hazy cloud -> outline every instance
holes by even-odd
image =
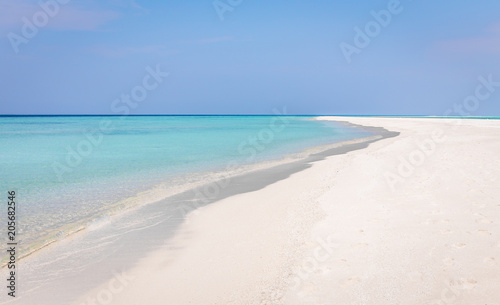
[[[495,24],[485,29],[484,28],[482,35],[474,37],[469,37],[457,39],[449,40],[442,41],[436,44],[435,50],[441,53],[475,53],[479,54],[483,53],[500,53],[500,24]]]
[[[195,44],[213,44],[225,42],[249,42],[254,40],[252,39],[237,39],[232,36],[222,36],[218,37],[213,37],[195,40],[189,40],[180,42],[180,43]]]
[[[87,9],[76,6],[71,2],[64,5],[60,4],[59,11],[55,16],[51,18],[46,27],[48,29],[61,30],[96,31],[104,24],[119,17],[119,13],[111,10]],[[0,0],[0,32],[11,31],[15,31],[23,26],[22,18],[25,17],[31,21],[33,16],[36,12],[43,11],[38,3],[33,1],[9,0]]]
[[[160,55],[173,54],[177,52],[168,48],[164,46],[156,45],[145,45],[147,46],[130,47],[126,46],[122,47],[117,47],[101,46],[93,47],[90,51],[95,54],[104,56],[115,57],[122,57],[137,54],[155,54]]]

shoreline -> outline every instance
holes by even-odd
[[[95,214],[77,221],[52,230],[41,238],[32,242],[28,247],[20,249],[17,259],[20,260],[37,253],[60,242],[67,238],[74,238],[74,234],[78,235],[85,232],[91,226],[99,225],[102,221],[106,221],[110,218],[120,216],[120,214],[140,207],[149,204],[175,197],[178,195],[191,192],[195,193],[197,189],[205,188],[207,185],[222,185],[221,181],[247,174],[264,169],[269,169],[281,165],[290,164],[299,160],[303,160],[312,154],[330,149],[339,145],[341,146],[352,141],[356,141],[365,138],[355,138],[357,139],[310,147],[298,152],[285,154],[277,158],[258,160],[248,163],[242,163],[237,167],[231,166],[229,174],[226,167],[217,168],[219,169],[179,175],[163,182],[155,184],[131,197],[124,198],[114,203],[109,205],[103,210]],[[7,256],[1,258],[0,263],[0,270],[5,269],[7,262]],[[367,129],[359,125],[350,127],[358,128],[366,132],[373,133],[376,129]],[[206,198],[211,196],[203,194],[201,200],[206,201]]]
[[[234,190],[249,187],[245,192],[222,192],[217,200],[188,213],[186,219],[174,219],[169,223],[164,222],[166,201],[157,202],[123,214],[109,223],[78,238],[80,251],[76,251],[68,240],[46,250],[38,260],[26,259],[33,264],[29,274],[40,274],[39,279],[56,278],[14,304],[33,301],[80,305],[108,297],[108,304],[130,305],[139,303],[156,304],[172,303],[185,304],[360,304],[368,300],[374,304],[408,304],[439,304],[459,300],[492,304],[500,297],[495,289],[499,284],[500,265],[496,260],[500,254],[500,206],[496,200],[500,195],[497,185],[500,169],[497,154],[500,150],[500,122],[492,120],[453,120],[431,119],[318,117],[366,126],[379,126],[400,135],[364,143],[352,143],[354,150],[312,154],[302,170],[287,172],[286,165],[279,171],[263,170],[251,177],[246,174],[230,182]],[[411,173],[397,181],[393,190],[385,177],[389,173],[397,175],[400,165],[418,155],[423,156],[422,164],[415,165]],[[435,146],[429,144],[436,129],[443,132]],[[54,268],[71,267],[70,274]],[[422,150],[422,142],[430,147],[430,151]],[[118,247],[105,245],[112,240]],[[137,219],[147,219],[146,223],[137,223]],[[119,290],[110,288],[120,282]]]
[[[158,201],[134,207],[104,220],[102,224],[97,224],[95,229],[88,227],[57,242],[50,244],[41,251],[37,251],[31,255],[21,260],[21,264],[27,265],[29,271],[44,274],[47,269],[57,269],[59,263],[54,263],[54,256],[62,256],[65,265],[71,265],[76,270],[85,268],[98,275],[95,281],[86,285],[81,285],[81,294],[89,290],[112,277],[114,271],[127,269],[142,256],[142,253],[133,253],[123,254],[121,262],[117,263],[110,257],[95,263],[83,266],[81,260],[85,261],[89,259],[83,250],[80,261],[78,255],[70,258],[71,252],[75,253],[72,242],[77,242],[79,248],[101,248],[98,253],[115,252],[125,253],[130,249],[136,248],[138,244],[142,244],[140,237],[124,234],[122,227],[128,232],[137,230],[146,235],[154,237],[152,241],[142,246],[142,250],[148,253],[167,241],[178,233],[178,228],[187,220],[189,224],[192,211],[201,209],[216,201],[246,193],[257,191],[300,171],[309,167],[308,163],[321,159],[330,154],[341,154],[353,149],[360,149],[372,142],[379,140],[387,135],[379,135],[314,147],[306,150],[309,157],[296,160],[288,156],[280,161],[284,163],[248,172],[230,177],[230,185],[221,188],[217,196],[203,200],[197,203],[193,201],[194,193],[191,189]],[[100,245],[99,241],[116,239],[126,239],[118,249]],[[71,275],[71,271],[67,270],[56,275],[61,278],[53,282],[71,286],[64,278]],[[43,291],[40,295],[34,294],[27,297],[34,300],[44,296],[53,298],[55,292]],[[223,178],[204,185],[225,185],[227,179]],[[37,286],[38,278],[26,279],[27,275],[22,276],[31,285]],[[66,295],[60,299],[67,303],[71,300],[72,296]],[[104,262],[109,267],[104,270],[98,270]],[[137,219],[145,219],[141,224]],[[172,217],[171,213],[180,211]],[[45,266],[40,270],[37,265]],[[156,221],[153,225],[149,226],[152,221]],[[75,286],[78,282],[73,279]],[[97,253],[90,253],[91,257]],[[166,231],[158,228],[163,227]],[[375,131],[381,132],[379,128]]]
[[[224,169],[206,171],[182,175],[171,179],[165,182],[155,184],[131,197],[127,197],[107,206],[105,210],[85,218],[73,223],[69,223],[61,227],[54,229],[33,242],[26,248],[20,249],[18,259],[23,259],[72,235],[84,231],[89,227],[98,223],[103,219],[107,219],[127,210],[168,198],[177,194],[197,188],[204,187],[204,177],[210,179],[213,183],[222,176],[225,179],[258,170],[292,162],[296,159],[302,158],[307,155],[321,151],[342,142],[316,146],[311,147],[300,152],[282,155],[280,159],[273,159],[258,161],[254,163],[242,164],[239,170],[227,175]],[[354,127],[370,132],[374,132],[378,129],[367,126],[343,122],[343,125]],[[338,120],[353,118],[385,118],[376,116],[338,116]],[[396,116],[391,118],[411,118],[424,119],[428,118],[449,119],[448,117],[432,117],[412,116],[406,117]],[[309,117],[314,120],[322,120],[331,116],[316,116],[304,115],[304,117]],[[459,117],[468,120],[480,119],[485,120],[494,119],[495,117],[487,117],[483,118],[473,117]],[[0,271],[6,266],[7,256],[0,259]],[[185,177],[197,177],[193,181],[179,183],[175,181],[188,179]],[[173,180],[176,187],[168,188]]]
[[[297,263],[293,286],[283,292],[280,304],[362,304],[368,302],[372,304],[494,304],[500,297],[498,291],[500,266],[496,260],[500,254],[500,245],[497,241],[500,234],[500,206],[495,198],[500,196],[496,183],[500,176],[500,165],[494,155],[500,151],[500,120],[415,119],[393,118],[383,119],[358,117],[344,119],[357,124],[377,124],[402,133],[400,137],[383,146],[378,143],[366,150],[364,154],[346,158],[358,172],[353,173],[351,167],[337,166],[339,180],[334,187],[319,197],[317,202],[327,216],[314,225],[309,237],[310,242],[322,238],[328,242],[329,250],[318,255],[318,242],[303,247],[301,262]],[[341,120],[340,116],[327,118]]]
[[[459,300],[489,304],[498,299],[496,289],[500,267],[495,261],[495,254],[500,254],[500,246],[498,242],[500,217],[496,184],[500,169],[481,161],[496,160],[494,151],[499,151],[499,122],[468,122],[425,120],[357,118],[346,121],[367,126],[379,126],[399,132],[400,136],[373,142],[366,148],[332,156],[316,162],[306,169],[256,191],[235,195],[204,207],[189,215],[189,221],[183,224],[172,241],[148,255],[127,271],[130,281],[126,291],[113,294],[113,303],[126,305],[139,303],[162,304],[166,301],[182,304],[362,304],[368,300],[373,304],[439,304]],[[448,141],[439,143],[427,160],[392,193],[383,175],[398,168],[399,157],[410,155],[419,147],[413,142],[427,140],[435,129],[442,129]],[[105,283],[82,296],[78,301],[83,302],[108,291]],[[458,175],[449,169],[461,170],[465,165],[470,172]],[[471,148],[481,157],[471,156]],[[477,185],[469,190],[462,185]],[[477,192],[478,185],[485,193]],[[327,119],[341,120],[338,116]]]
[[[145,272],[155,272],[156,266],[152,268],[144,266],[142,262],[155,262],[155,265],[164,266],[171,260],[182,259],[176,256],[177,248],[183,249],[186,241],[190,239],[190,234],[186,235],[185,228],[190,226],[197,222],[197,218],[204,214],[206,209],[213,209],[213,204],[218,205],[227,201],[235,203],[238,197],[261,192],[270,186],[278,182],[286,181],[292,176],[298,173],[302,173],[309,168],[315,163],[329,157],[355,151],[362,150],[372,143],[385,139],[397,136],[397,133],[385,130],[385,128],[355,125],[369,131],[378,133],[378,136],[348,141],[353,143],[346,144],[343,142],[337,147],[324,150],[315,153],[304,159],[243,175],[241,180],[232,181],[233,188],[227,193],[223,192],[209,204],[197,207],[197,209],[188,214],[187,221],[180,224],[180,228],[169,242],[164,245],[161,249],[151,253],[137,264],[138,268]],[[83,302],[90,296],[98,294],[102,289],[103,285],[101,288],[95,288],[75,303]],[[318,211],[310,213],[309,217],[317,221],[320,213]],[[128,296],[117,300],[117,304],[122,304],[122,302],[131,302]],[[240,187],[251,186],[251,189],[241,190],[243,189],[234,188],[234,184]],[[163,283],[164,279],[154,279],[155,284]],[[183,277],[180,273],[172,272],[178,276]],[[228,225],[227,227],[232,229],[234,226]],[[305,223],[298,226],[308,226]],[[136,298],[136,302],[143,301]],[[218,217],[210,217],[212,220]],[[181,304],[183,301],[176,300]],[[150,276],[144,274],[145,278]],[[308,229],[304,228],[302,230],[306,231]]]

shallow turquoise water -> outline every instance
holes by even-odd
[[[0,183],[4,191],[13,189],[17,191],[20,208],[19,217],[21,239],[30,242],[50,231],[90,216],[123,199],[179,176],[188,176],[201,172],[221,170],[230,162],[241,165],[279,159],[288,154],[298,153],[310,147],[342,141],[368,135],[365,131],[331,122],[315,121],[308,117],[238,116],[130,116],[126,117],[74,116],[49,116],[45,117],[0,117]]]

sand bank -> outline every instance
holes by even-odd
[[[500,121],[468,120],[322,117],[361,125],[384,127],[401,135],[372,143],[366,148],[332,156],[311,163],[310,167],[256,191],[232,196],[200,209],[191,215],[178,234],[168,245],[145,258],[128,273],[132,279],[124,291],[111,295],[114,304],[254,304],[498,304],[500,281],[500,192],[498,186],[500,175]],[[101,296],[107,286],[101,286],[80,299]]]
[[[161,224],[136,230],[142,238],[145,251],[142,257],[124,261],[125,251],[140,253],[137,247],[128,247],[129,238],[124,239],[124,247],[96,265],[103,273],[116,268],[114,276],[97,283],[93,273],[64,282],[82,282],[92,289],[69,291],[62,281],[58,290],[69,295],[81,295],[73,304],[410,304],[479,304],[498,305],[500,281],[500,192],[498,187],[500,175],[500,121],[391,118],[365,118],[321,117],[368,126],[381,127],[400,134],[387,133],[364,143],[352,143],[350,148],[316,155],[301,163],[233,179],[233,185],[213,203],[203,206],[190,213],[186,222],[176,224],[176,234],[160,245],[150,239],[168,227]],[[153,215],[159,208],[153,204],[150,208]],[[104,247],[109,234],[102,233]],[[157,244],[153,249],[146,246],[152,243]]]

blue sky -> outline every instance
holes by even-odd
[[[302,1],[220,0],[216,9],[213,0],[173,1],[110,0],[106,1],[48,0],[58,5],[51,17],[43,11],[38,1],[18,0],[0,0],[0,114],[118,114],[112,109],[113,102],[143,83],[147,67],[170,73],[154,89],[146,91],[148,96],[129,109],[131,114],[272,114],[274,108],[286,107],[289,114],[338,114],[441,115],[475,93],[480,77],[500,81],[500,0],[471,1],[399,0],[399,13],[390,13],[388,7],[397,0],[343,1],[330,0]],[[340,46],[343,42],[355,47],[355,26],[365,32],[367,24],[376,22],[371,12],[389,11],[391,20],[370,38],[369,46],[358,48],[359,54],[353,54],[348,62]],[[472,108],[470,115],[500,115],[500,88],[495,87],[491,95]],[[43,12],[48,16],[47,20],[39,19],[36,34],[28,38],[22,32],[26,20],[33,22],[34,15],[43,18]],[[12,42],[13,33],[29,42],[17,44],[17,54]]]

